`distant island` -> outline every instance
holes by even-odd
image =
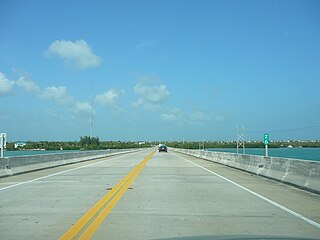
[[[102,141],[97,137],[82,136],[79,141],[29,141],[7,142],[6,150],[12,151],[13,150],[92,150],[115,149],[138,148],[143,148],[157,146],[159,143],[163,143],[170,147],[190,149],[226,148],[237,148],[237,141],[164,141]],[[316,148],[320,147],[320,140],[286,140],[284,141],[271,141],[268,147],[271,148]],[[263,148],[265,147],[262,141],[245,141],[245,148]]]
[[[155,142],[135,141],[102,141],[97,137],[93,137],[85,136],[80,138],[80,141],[28,141],[8,142],[6,145],[6,150],[10,151],[19,150],[23,151],[24,150],[31,150],[35,151],[44,150],[93,150],[116,149],[139,148],[149,147],[153,146]]]
[[[211,148],[236,148],[237,146],[237,141],[209,141],[195,142],[197,141],[187,142],[176,141],[174,142],[169,142],[167,145],[171,147],[179,148],[192,149],[197,149],[202,148],[206,149]],[[300,140],[286,140],[284,141],[271,141],[269,145],[267,146],[270,148],[316,148],[320,147],[320,140],[313,140],[309,141],[305,140],[304,141]],[[246,141],[245,144],[245,148],[264,148],[265,146],[263,142],[264,141]]]

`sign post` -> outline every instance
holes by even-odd
[[[0,133],[0,140],[1,154],[1,158],[3,158],[3,152],[6,147],[6,133]]]
[[[264,136],[265,151],[265,156],[268,157],[268,146],[270,141],[269,136],[269,134],[267,133],[265,133]]]

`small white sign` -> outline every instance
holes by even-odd
[[[1,133],[0,136],[0,147],[6,147],[6,133]]]
[[[1,157],[3,157],[3,152],[6,147],[6,133],[0,133],[0,143],[1,153]]]

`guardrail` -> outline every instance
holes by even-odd
[[[320,193],[320,161],[314,161],[294,159],[290,158],[268,157],[243,154],[238,154],[222,152],[216,152],[199,150],[179,149],[173,149],[174,151],[193,156],[225,165],[259,175],[293,185],[313,192]]]
[[[57,153],[45,154],[22,156],[10,157],[0,158],[0,177],[4,177],[22,173],[34,171],[49,168],[63,165],[91,160],[113,155],[139,151],[135,149],[109,149],[107,150],[90,151],[86,151],[63,153]]]

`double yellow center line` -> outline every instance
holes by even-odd
[[[124,194],[131,184],[139,174],[148,162],[152,157],[156,151],[155,150],[151,153],[142,161],[124,178],[109,192],[98,202],[82,217],[59,239],[62,240],[66,240],[75,239],[77,236],[79,240],[86,239],[86,240],[91,238],[108,215],[116,204]]]

